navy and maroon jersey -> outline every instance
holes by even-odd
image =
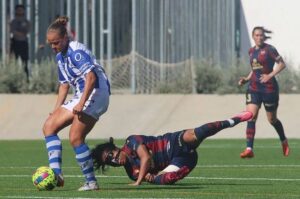
[[[260,83],[260,78],[262,74],[267,74],[272,73],[275,62],[276,62],[280,61],[281,57],[277,51],[276,48],[271,45],[265,43],[262,47],[256,49],[256,47],[253,47],[249,49],[250,62],[253,73],[250,80],[248,90],[250,92],[256,92],[267,93],[278,92],[278,85],[275,77],[272,77],[268,82],[264,83]]]
[[[136,151],[138,147],[142,144],[146,146],[148,150],[151,155],[151,164],[150,168],[148,172],[152,174],[156,174],[166,168],[169,164],[175,165],[180,168],[185,167],[184,172],[186,176],[196,165],[198,157],[195,148],[189,146],[182,142],[182,136],[184,131],[180,131],[173,133],[167,133],[163,135],[159,136],[132,135],[127,138],[125,143],[121,150],[127,154],[128,160],[124,166],[128,176],[133,180],[137,180],[139,172],[140,166],[140,160],[138,156]],[[182,172],[172,174],[175,180],[176,176],[173,175],[182,175]]]

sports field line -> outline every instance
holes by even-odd
[[[207,180],[227,180],[244,181],[300,181],[300,179],[296,179],[272,178],[240,178],[222,177],[195,177],[190,176],[184,178],[186,179],[190,179]],[[0,175],[0,178],[4,178],[11,177],[19,178],[23,177],[26,178],[30,178],[33,176],[29,175]],[[98,175],[95,177],[102,178],[128,178],[128,176],[110,176]],[[81,178],[84,176],[80,175],[64,175],[64,177],[69,178]]]
[[[11,199],[111,199],[109,198],[92,198],[76,197],[51,197],[35,196],[0,196],[0,198]],[[155,199],[153,198],[135,198],[129,197],[131,198],[118,198],[121,199]],[[167,198],[154,198],[157,199],[169,199]],[[181,199],[179,198],[171,198],[174,199]]]
[[[196,168],[276,168],[280,167],[295,168],[300,168],[300,165],[221,165],[215,164],[217,165],[197,165]],[[0,169],[35,169],[38,167],[28,166],[0,166]],[[67,167],[63,167],[63,169],[77,169],[80,167],[76,166],[65,166]]]

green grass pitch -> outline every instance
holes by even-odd
[[[202,143],[198,150],[199,157],[197,166],[189,176],[173,185],[165,186],[161,186],[144,183],[138,187],[129,186],[130,181],[122,168],[109,168],[105,174],[97,173],[97,178],[100,184],[101,191],[81,192],[76,191],[83,182],[83,178],[75,160],[73,151],[68,141],[63,141],[63,170],[65,177],[65,186],[62,188],[56,188],[52,191],[39,191],[32,185],[31,176],[34,170],[39,166],[48,165],[47,154],[43,140],[29,141],[0,141],[0,198],[8,198],[49,199],[56,198],[61,199],[82,198],[80,199],[100,198],[215,198],[252,198],[271,199],[300,198],[300,140],[294,139],[290,140],[291,153],[289,157],[283,157],[279,141],[274,139],[257,139],[255,142],[255,158],[245,160],[239,158],[239,153],[245,148],[245,140],[239,140],[223,139],[219,140],[209,139]],[[98,142],[94,140],[88,140],[89,147],[92,147]],[[117,144],[120,145],[124,142],[118,139]]]

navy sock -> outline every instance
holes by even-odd
[[[216,134],[218,132],[224,129],[232,126],[234,124],[230,123],[234,121],[232,120],[226,120],[224,121],[218,121],[210,123],[205,124],[199,127],[195,128],[195,132],[197,139],[199,142],[200,143],[206,138]]]
[[[254,140],[256,128],[255,127],[255,121],[248,121],[247,124],[246,134],[247,140],[247,147],[253,149]]]
[[[283,126],[280,120],[278,120],[273,124],[272,125],[275,129],[277,132],[279,136],[281,141],[282,141],[286,140],[286,136],[285,135]]]

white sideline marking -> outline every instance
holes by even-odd
[[[0,196],[0,198],[3,198],[8,199],[6,198],[15,199],[111,199],[109,198],[91,198],[75,197],[50,197],[34,196]],[[122,199],[155,199],[153,198],[119,198]],[[157,199],[171,199],[169,198],[154,198]],[[174,198],[177,199],[181,199],[179,198]],[[172,199],[174,199],[173,197]]]
[[[299,168],[300,166],[300,165],[197,165],[196,168],[212,168],[210,167],[215,168],[231,168],[229,167],[237,168],[242,167],[240,168],[245,168],[249,167],[250,168],[254,167],[255,168],[260,167],[258,168],[263,168],[284,167],[295,168]]]
[[[294,164],[257,164],[231,164],[226,164],[222,165],[218,164],[214,164],[210,165],[197,165],[196,168],[208,168],[212,167],[219,168],[229,168],[231,167],[236,168],[240,167],[245,168],[250,167],[268,168],[277,167],[285,167],[296,168],[300,167],[300,165]],[[37,167],[27,166],[0,166],[0,169],[37,169]],[[77,169],[80,167],[76,166],[78,167],[61,167],[64,169]]]
[[[229,180],[246,181],[300,181],[300,179],[282,179],[276,178],[278,179],[274,178],[233,178],[227,177],[229,178],[215,177],[184,177],[190,179],[195,179],[212,180]]]
[[[209,180],[229,180],[246,181],[300,181],[300,179],[291,179],[273,178],[240,178],[222,177],[195,177],[189,176],[184,178],[185,179],[190,179]],[[112,176],[96,175],[96,177],[101,178],[128,178],[128,176]],[[18,178],[23,177],[31,177],[31,175],[0,175],[0,178],[5,177],[14,177]],[[80,175],[64,175],[64,177],[71,178],[81,178],[84,176]]]
[[[247,167],[251,168],[253,167],[266,168],[281,167],[298,168],[300,167],[300,163],[299,165],[196,165],[196,168],[211,168],[209,167],[216,168],[231,168],[229,167],[237,168],[241,167],[242,168],[247,168]],[[0,169],[37,169],[37,167],[27,166],[0,166]],[[79,169],[78,165],[77,167],[73,166],[75,167],[61,167],[64,169]]]

